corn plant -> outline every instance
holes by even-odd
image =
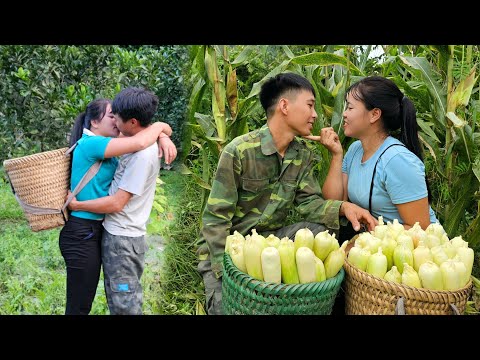
[[[384,75],[389,75],[416,104],[420,129],[420,139],[428,150],[432,167],[428,173],[434,194],[433,207],[450,237],[463,235],[472,247],[478,246],[480,233],[480,220],[478,214],[480,167],[480,159],[478,151],[478,133],[476,129],[478,106],[478,87],[475,89],[478,57],[478,49],[474,52],[473,46],[443,46],[419,46],[404,49],[400,52],[391,48],[386,49],[389,58],[384,67],[385,71]]]

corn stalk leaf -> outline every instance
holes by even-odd
[[[282,45],[282,48],[289,59],[293,59],[295,56],[288,46],[286,45]]]
[[[424,81],[429,92],[434,99],[435,103],[437,107],[437,113],[438,119],[445,127],[446,101],[446,95],[441,85],[437,79],[438,78],[437,74],[433,70],[432,66],[426,58],[420,57],[410,57],[398,56],[404,64],[408,66],[409,70],[415,70],[416,75],[419,74]]]
[[[322,100],[319,91],[318,87],[316,83],[313,78],[315,69],[310,66],[306,68],[306,77],[310,82],[312,85],[314,89],[316,101],[315,104],[315,109],[318,115],[319,114],[323,114]],[[320,128],[324,128],[323,120],[323,116],[318,116],[317,121],[317,123],[321,121]],[[315,128],[319,125],[315,124],[314,124],[314,130],[318,130],[316,129]]]
[[[420,103],[422,107],[425,111],[430,111],[430,102],[428,97],[428,93],[417,90],[414,86],[419,84],[416,82],[408,82],[404,80],[401,76],[394,76],[393,80],[403,91],[413,102],[413,98]]]
[[[260,81],[253,84],[252,89],[246,99],[248,99],[252,97],[257,95],[260,91],[262,84],[268,79],[282,72],[286,69],[290,62],[290,60],[285,60],[279,65],[271,71],[263,78]]]
[[[480,182],[480,153],[475,159],[475,160],[472,166],[472,170],[478,181]]]
[[[428,135],[428,137],[439,143],[440,143],[440,141],[433,130],[430,128],[434,125],[432,123],[428,122],[422,120],[417,118],[417,122],[419,126],[426,135]]]
[[[203,131],[206,136],[211,136],[213,135],[215,131],[215,127],[214,122],[212,116],[198,113],[195,113],[195,117],[197,120],[197,122],[201,127]]]
[[[457,190],[453,195],[451,202],[446,206],[445,221],[443,225],[445,230],[450,237],[461,235],[459,232],[460,225],[465,221],[465,211],[470,208],[472,200],[471,194],[473,194],[478,188],[478,182],[474,181],[473,173],[469,172],[456,180],[451,189]]]
[[[245,47],[231,63],[233,65],[240,65],[244,63],[247,60],[254,49],[254,46],[250,45],[249,45]]]
[[[341,65],[349,69],[356,74],[360,74],[362,73],[353,63],[349,62],[345,57],[330,53],[324,52],[317,52],[309,54],[301,55],[296,57],[291,60],[293,63],[306,66],[309,65],[318,65],[322,66],[337,65]]]
[[[199,186],[210,191],[212,187],[201,178],[190,170],[185,164],[180,164],[179,171],[182,175],[187,175],[192,176],[192,177]]]
[[[342,78],[338,85],[337,84],[335,93],[336,92],[334,105],[334,109],[331,121],[331,125],[335,130],[339,134],[343,120],[343,115],[345,100],[346,83],[345,78]]]
[[[218,137],[224,142],[226,139],[226,130],[225,107],[225,88],[224,83],[217,65],[216,54],[215,50],[209,46],[205,54],[205,65],[209,79],[212,84],[212,110],[215,121]]]
[[[469,244],[469,247],[474,248],[476,248],[479,244],[480,246],[480,215],[479,213],[469,226],[463,237]]]

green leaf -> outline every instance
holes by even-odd
[[[433,130],[430,127],[434,125],[430,123],[417,118],[417,122],[419,126],[426,135],[428,135],[428,137],[437,142],[440,143],[440,141]]]
[[[284,71],[287,67],[290,62],[290,60],[285,60],[279,65],[271,71],[263,78],[258,82],[254,83],[251,90],[250,94],[248,95],[246,99],[248,99],[252,97],[257,95],[260,91],[262,84],[268,79]]]
[[[337,134],[340,133],[341,127],[343,120],[343,115],[345,100],[346,82],[343,77],[340,82],[335,89],[337,93],[335,97],[334,110],[331,121],[331,126],[336,130]]]
[[[288,46],[286,45],[282,45],[282,48],[289,59],[291,59],[295,57],[295,56]]]
[[[402,62],[410,68],[416,70],[420,75],[425,82],[428,89],[430,93],[434,99],[436,103],[439,108],[440,112],[439,116],[442,118],[446,115],[446,94],[438,80],[438,76],[433,69],[432,66],[426,58],[420,57],[409,57],[399,56]]]
[[[474,162],[472,166],[472,170],[478,181],[480,182],[480,155],[477,155]]]
[[[194,117],[197,119],[197,122],[201,127],[207,136],[211,136],[214,134],[215,130],[215,124],[212,116],[198,113],[195,113]]]
[[[254,46],[250,45],[249,45],[245,47],[235,59],[230,63],[233,65],[240,65],[247,60],[254,49]]]
[[[291,60],[294,64],[306,65],[318,65],[322,66],[335,65],[341,65],[349,69],[353,72],[357,74],[361,74],[361,71],[352,63],[348,61],[345,57],[325,52],[318,52],[314,53],[297,56]]]

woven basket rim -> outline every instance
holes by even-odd
[[[368,279],[368,285],[380,290],[383,290],[387,288],[392,288],[400,290],[409,291],[420,294],[422,293],[426,293],[430,294],[435,297],[436,296],[445,296],[445,294],[450,294],[461,293],[468,290],[472,285],[472,280],[470,277],[467,284],[463,287],[456,290],[432,290],[424,288],[418,288],[403,284],[392,282],[386,280],[368,273],[356,267],[350,263],[346,257],[344,262],[344,266],[347,273],[353,272],[352,273],[356,272],[362,275]],[[376,286],[379,282],[382,286]]]
[[[17,163],[19,161],[26,161],[33,160],[40,156],[44,156],[55,153],[61,151],[65,152],[70,148],[66,147],[62,147],[62,148],[55,149],[53,150],[49,150],[32,154],[5,160],[3,161],[3,165],[4,167],[9,165]]]
[[[314,284],[321,284],[321,286],[327,287],[328,290],[332,289],[337,286],[338,282],[342,282],[345,276],[345,272],[342,266],[339,271],[334,277],[325,280],[321,282],[316,282],[293,284],[277,283],[261,281],[256,279],[252,277],[248,274],[243,272],[235,266],[229,254],[224,253],[224,270],[227,271],[225,265],[225,261],[234,269],[230,277],[234,277],[238,275],[242,276],[247,286],[253,289],[258,289],[260,287],[268,288],[280,291],[298,291],[303,289],[310,288]]]

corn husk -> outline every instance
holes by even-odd
[[[394,250],[397,245],[397,243],[391,236],[387,235],[382,241],[381,245],[383,254],[386,256],[387,260],[387,269],[389,270],[392,268],[393,264],[393,256]]]
[[[440,244],[442,245],[446,243],[449,243],[450,241],[446,233],[444,233],[440,238]]]
[[[316,281],[319,282],[326,280],[326,276],[324,264],[322,260],[315,256],[316,274]]]
[[[445,233],[446,235],[446,233],[442,225],[438,222],[434,223],[432,223],[427,227],[425,231],[427,234],[428,235],[433,235],[437,237],[440,240]],[[427,246],[429,245],[427,244],[426,244]]]
[[[324,263],[326,275],[327,279],[331,278],[337,275],[337,274],[342,267],[344,263],[345,255],[345,249],[349,241],[344,241],[341,247],[337,249],[332,251],[327,257]]]
[[[474,253],[473,249],[464,247],[458,247],[457,250],[457,255],[462,263],[464,264],[466,268],[466,272],[464,282],[465,286],[468,282],[470,278],[474,261]]]
[[[279,254],[280,254],[282,282],[286,284],[298,284],[299,282],[295,256],[295,249],[294,242],[287,237],[283,237],[280,241],[278,248]]]
[[[257,233],[256,229],[252,229],[251,232],[251,237],[256,241],[261,243],[263,247],[262,249],[266,247],[266,242],[265,237]]]
[[[459,247],[463,247],[467,248],[468,246],[468,242],[464,241],[461,235],[456,237],[455,237],[450,240],[450,244],[451,243],[453,247],[457,248]]]
[[[388,231],[388,227],[385,223],[384,225],[383,216],[379,216],[378,219],[378,223],[379,223],[374,229],[373,234],[375,237],[380,239],[383,240],[386,235]]]
[[[371,255],[368,259],[366,269],[365,271],[370,274],[378,277],[383,279],[387,271],[387,259],[385,255],[383,254],[382,249],[383,248],[379,247],[377,252]]]
[[[271,246],[263,249],[261,254],[261,258],[263,277],[264,281],[269,282],[277,283],[281,283],[281,264],[279,250],[275,247]]]
[[[263,275],[261,259],[261,254],[264,248],[264,240],[263,236],[257,235],[255,230],[252,230],[252,236],[245,238],[244,251],[244,255],[247,272],[250,276],[258,280],[263,281]]]
[[[439,267],[441,264],[449,259],[448,255],[446,254],[442,245],[437,245],[439,246],[435,246],[430,249],[432,254],[433,260]]]
[[[395,265],[393,265],[391,269],[385,274],[384,279],[387,281],[389,281],[401,284],[402,282],[402,276]]]
[[[414,245],[412,237],[404,233],[397,235],[397,244],[405,244],[412,252],[414,249]]]
[[[303,228],[298,230],[295,235],[294,242],[296,252],[300,247],[307,247],[312,250],[313,250],[314,238],[314,236],[311,230],[307,228]]]
[[[277,248],[280,242],[280,239],[273,234],[269,234],[265,239],[266,247],[273,247]]]
[[[235,266],[241,271],[247,274],[247,270],[245,262],[244,251],[245,238],[236,237],[232,241],[230,245],[230,255]]]
[[[416,248],[421,240],[424,241],[427,235],[424,230],[423,230],[419,224],[419,222],[415,222],[415,223],[410,229],[406,230],[406,232],[405,233],[412,237],[414,248]]]
[[[404,266],[402,274],[402,284],[418,288],[421,288],[421,282],[418,273],[407,263],[403,263]]]
[[[309,247],[303,246],[296,250],[296,260],[298,275],[300,283],[308,283],[316,281],[316,267],[315,256],[312,250]]]
[[[441,246],[448,257],[450,259],[452,259],[457,253],[457,248],[454,247],[451,242],[448,241],[440,245]]]
[[[332,237],[329,233],[327,229],[326,231],[320,232],[314,237],[314,241],[313,250],[317,258],[318,257],[323,262],[331,251],[332,249],[334,237]]]
[[[394,265],[395,265],[400,273],[403,274],[404,264],[405,263],[406,263],[413,267],[413,254],[412,252],[407,246],[403,245],[397,245],[395,249],[394,248],[393,261]]]
[[[425,246],[422,240],[421,241],[420,239],[418,247],[414,249],[412,253],[413,255],[413,268],[418,272],[421,265],[426,262],[429,261],[433,261],[433,257],[429,248]]]
[[[364,232],[360,234],[359,235],[356,241],[357,242],[358,241],[361,246],[361,247],[365,248],[369,250],[371,254],[373,254],[377,252],[382,243],[382,240],[372,235],[372,234],[368,232]]]
[[[441,272],[439,266],[432,261],[425,261],[420,267],[418,273],[423,288],[431,290],[443,290],[443,281]]]
[[[235,230],[233,235],[228,235],[226,238],[225,252],[228,254],[230,254],[230,246],[233,239],[239,238],[244,241],[245,239],[239,232]]]
[[[450,259],[440,264],[440,269],[442,276],[444,290],[456,290],[461,288],[465,285],[466,273],[467,271],[465,265],[461,262]]]
[[[405,229],[403,225],[398,222],[398,219],[394,219],[392,223],[388,221],[387,224],[389,230],[388,230],[391,237],[396,241],[399,235],[404,233],[405,231]]]
[[[368,260],[371,255],[370,251],[368,249],[364,248],[356,247],[352,247],[349,252],[347,257],[349,262],[354,266],[359,269],[363,271],[365,271],[367,266]]]
[[[331,236],[332,236],[332,246],[330,252],[336,250],[340,248],[340,246],[338,240],[335,236],[336,236],[334,232]]]
[[[434,247],[441,245],[441,242],[439,238],[435,235],[429,234],[428,233],[424,241],[425,245],[426,246],[431,249]]]

